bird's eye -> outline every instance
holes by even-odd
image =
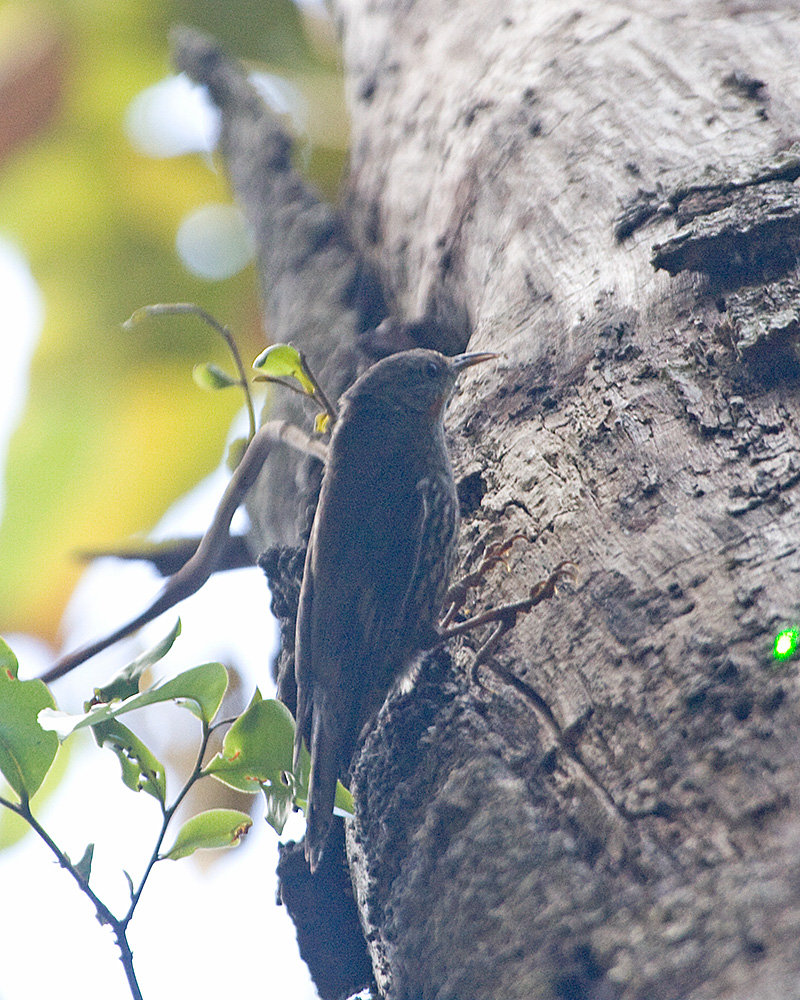
[[[426,374],[431,378],[437,378],[439,374],[439,365],[434,361],[428,361],[426,365]]]

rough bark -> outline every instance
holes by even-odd
[[[777,667],[771,657],[773,635],[798,615],[800,564],[797,486],[800,481],[797,246],[800,238],[795,141],[800,134],[799,6],[668,0],[580,5],[564,0],[507,3],[495,10],[481,0],[419,4],[380,0],[337,0],[353,118],[353,147],[346,227],[375,267],[395,316],[439,319],[451,347],[504,351],[502,365],[467,377],[448,418],[464,517],[463,554],[475,559],[482,537],[529,536],[479,596],[483,605],[517,597],[563,558],[581,563],[580,584],[522,620],[472,684],[467,669],[478,638],[424,661],[415,690],[391,697],[354,768],[357,818],[347,832],[354,883],[380,992],[391,1000],[555,998],[800,998],[800,877],[797,872],[800,703],[795,666]]]
[[[297,344],[334,399],[353,381],[364,358],[358,344],[360,335],[376,326],[386,314],[381,287],[352,244],[340,215],[310,189],[292,163],[292,140],[247,80],[243,68],[229,60],[212,40],[190,29],[175,29],[172,38],[175,66],[208,88],[209,96],[220,111],[221,131],[219,146],[233,189],[247,217],[255,239],[265,310],[264,322],[269,340]],[[307,530],[307,504],[319,480],[319,466],[283,445],[270,454],[248,510],[254,524],[253,539],[256,555],[270,544],[295,544]],[[291,420],[303,427],[309,424],[309,407],[288,392],[276,394],[269,404],[269,418]]]
[[[522,682],[513,687],[483,669],[484,689],[470,688],[457,670],[448,694],[423,677],[416,693],[389,707],[357,769],[354,787],[360,813],[351,834],[356,882],[382,989],[390,998],[605,996],[644,997],[800,997],[800,881],[796,876],[798,763],[796,671],[775,668],[770,655],[774,632],[798,614],[798,330],[796,156],[790,150],[800,124],[798,7],[715,3],[537,4],[403,4],[339,0],[354,122],[351,208],[361,242],[374,247],[400,312],[414,314],[449,299],[469,316],[473,349],[501,349],[506,361],[494,380],[484,374],[452,406],[450,424],[471,511],[463,534],[470,545],[483,532],[530,534],[484,601],[510,598],[564,557],[581,563],[581,586],[522,621],[496,658]]]

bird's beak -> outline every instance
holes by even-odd
[[[451,370],[457,374],[463,369],[482,362],[498,358],[500,355],[496,353],[466,353],[449,358]]]

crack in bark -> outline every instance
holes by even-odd
[[[569,737],[561,728],[546,700],[537,692],[535,688],[497,662],[482,664],[493,674],[517,692],[532,706],[544,728],[554,740],[568,761],[574,768],[576,773],[595,794],[606,812],[616,821],[631,822],[635,817],[629,814],[624,805],[619,804],[597,776],[593,768],[584,761],[578,751],[569,745]],[[493,642],[500,625],[488,642]],[[481,681],[476,682],[482,687]]]

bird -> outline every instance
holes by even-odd
[[[455,556],[458,530],[458,499],[444,433],[444,413],[461,370],[498,356],[490,353],[469,353],[451,357],[426,349],[412,349],[388,356],[370,367],[341,397],[304,564],[296,625],[295,666],[297,697],[294,767],[297,774],[303,738],[311,755],[306,821],[305,855],[313,874],[320,863],[331,824],[337,778],[346,780],[353,753],[395,683],[412,668],[415,655],[434,644],[438,636],[436,625]]]

